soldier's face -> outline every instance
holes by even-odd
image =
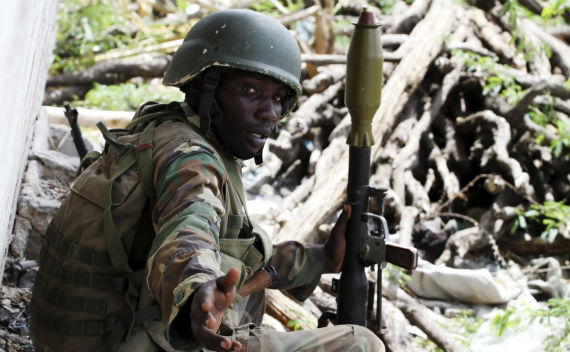
[[[234,70],[224,73],[217,88],[216,99],[225,121],[235,134],[235,138],[249,151],[254,154],[263,147],[268,137],[282,115],[282,102],[288,94],[288,88],[283,84],[273,79],[263,75],[245,71]]]

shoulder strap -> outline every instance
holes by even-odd
[[[95,150],[92,150],[87,153],[80,162],[80,163],[76,171],[75,177],[78,177],[81,173],[87,167],[101,156],[101,153]]]
[[[153,181],[153,166],[152,159],[153,137],[158,117],[168,114],[166,109],[146,115],[140,115],[145,104],[138,109],[133,120],[128,127],[133,128],[148,121],[148,124],[141,133],[137,145],[118,142],[102,123],[98,123],[98,126],[110,146],[114,148],[118,155],[119,161],[117,168],[114,170],[108,182],[104,211],[104,234],[106,242],[107,251],[114,267],[119,267],[128,263],[128,256],[123,245],[115,222],[112,215],[112,191],[114,182],[136,163],[141,184],[150,201],[154,204],[156,198]]]
[[[153,165],[152,158],[153,140],[156,124],[156,120],[152,120],[143,131],[140,136],[138,145],[135,148],[137,160],[137,165],[142,186],[150,200],[153,205],[156,200],[156,194],[153,179]]]
[[[109,256],[114,267],[119,267],[128,263],[128,257],[120,238],[119,233],[112,215],[112,191],[114,182],[135,164],[136,160],[136,155],[132,151],[125,154],[117,167],[112,174],[107,184],[106,197],[104,211],[104,221],[103,226],[106,245]]]

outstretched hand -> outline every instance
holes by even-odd
[[[335,225],[331,231],[331,233],[324,246],[324,255],[325,259],[323,272],[328,273],[337,273],[341,271],[346,249],[346,228],[351,215],[351,208],[350,204],[345,204],[343,209]]]
[[[242,349],[241,343],[237,341],[231,341],[228,337],[217,334],[221,324],[224,312],[230,305],[234,299],[236,292],[236,286],[240,278],[240,272],[235,268],[231,268],[227,274],[209,282],[202,284],[195,294],[191,303],[190,317],[192,334],[200,343],[208,349],[217,351],[232,350],[238,351]]]

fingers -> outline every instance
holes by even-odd
[[[350,218],[352,209],[350,204],[346,203],[338,219],[331,232],[331,233],[324,246],[324,251],[323,272],[332,273],[340,272],[343,263],[346,247],[346,231],[349,219]]]
[[[226,275],[219,277],[216,281],[216,288],[214,291],[214,305],[216,309],[220,310],[224,310],[230,305],[233,300],[235,296],[236,290],[236,286],[239,281],[240,276],[240,272],[235,268],[231,268]]]
[[[352,209],[351,205],[347,203],[345,203],[343,209],[343,213],[346,213],[347,219],[347,220],[350,219],[351,215]]]
[[[345,203],[343,207],[343,209],[334,227],[333,228],[332,232],[335,233],[339,230],[345,230],[351,215],[352,209],[351,205],[347,203]],[[342,231],[343,235],[345,231]]]
[[[231,268],[226,275],[220,277],[216,280],[216,284],[217,286],[222,292],[227,293],[234,289],[237,284],[238,284],[240,277],[240,272],[239,270],[235,268]]]
[[[345,203],[343,207],[343,210],[340,215],[339,220],[339,221],[343,221],[346,222],[350,219],[351,215],[352,209],[351,205],[349,203]]]
[[[203,299],[204,301],[191,309],[191,327],[192,335],[204,346],[209,350],[216,351],[224,351],[232,349],[239,351],[242,347],[240,343],[235,341],[232,342],[228,337],[217,334],[219,328],[223,317],[223,311],[217,310],[211,300],[211,295],[217,290],[213,289],[208,290],[207,287],[203,295],[197,295],[194,299]],[[213,284],[210,288],[214,287]]]
[[[239,342],[231,340],[224,336],[218,335],[217,332],[220,327],[223,317],[224,312],[231,304],[235,296],[235,287],[239,281],[240,273],[237,269],[231,268],[227,274],[209,282],[203,284],[197,291],[192,301],[191,314],[191,327],[192,333],[200,343],[210,350],[241,350],[242,346]]]
[[[238,341],[230,341],[230,343],[224,342],[222,342],[221,347],[228,350],[231,349],[237,351],[241,351],[243,347],[241,343]]]
[[[205,324],[208,328],[209,329],[214,331],[217,330],[216,327],[218,321],[217,320],[211,313],[207,312],[207,317],[205,323]]]
[[[202,325],[192,326],[192,327],[192,333],[195,338],[205,347],[209,350],[217,351],[221,351],[233,349],[233,350],[240,351],[243,347],[239,341],[231,341],[228,337],[216,334],[211,330]]]

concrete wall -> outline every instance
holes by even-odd
[[[0,31],[0,192],[0,282],[1,282],[7,252],[12,236],[13,221],[23,173],[27,163],[27,158],[34,128],[34,122],[41,106],[46,78],[55,39],[55,27],[57,12],[57,0],[4,0],[0,16],[0,23],[2,27]]]

